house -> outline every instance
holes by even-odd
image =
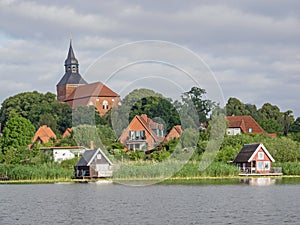
[[[86,147],[82,146],[65,146],[61,147],[44,147],[39,149],[44,152],[44,156],[47,157],[48,157],[55,162],[57,162],[59,163],[65,160],[72,159],[76,157],[76,156],[78,157],[84,153],[87,149]]]
[[[56,139],[56,135],[55,134],[52,130],[52,129],[45,125],[44,125],[40,127],[39,128],[36,132],[35,134],[32,142],[34,143],[39,142],[37,143],[43,144],[49,142],[50,138]]]
[[[61,79],[58,83],[56,87],[57,91],[57,100],[60,102],[64,102],[68,104],[72,107],[81,106],[95,106],[99,113],[102,115],[106,114],[111,108],[119,104],[120,100],[120,96],[105,85],[100,82],[89,84],[83,79],[79,72],[79,65],[78,61],[75,56],[72,45],[71,40],[70,43],[68,54],[64,64],[65,68],[65,73]]]
[[[182,129],[181,125],[175,125],[177,126],[173,126],[169,133],[167,135],[164,140],[165,143],[170,141],[171,140],[175,139],[180,138],[180,137],[182,133]]]
[[[142,114],[144,115],[136,115],[132,120],[128,126],[124,131],[119,138],[119,140],[127,149],[134,150],[145,151],[150,150],[154,148],[160,143],[164,140],[164,135],[163,124],[157,123],[152,120],[153,119],[148,118],[146,114]]]
[[[67,128],[62,135],[62,138],[65,138],[71,135],[72,129],[71,128]]]
[[[233,163],[237,165],[241,170],[241,172],[245,173],[258,174],[267,174],[271,172],[271,168],[272,162],[275,162],[274,158],[271,155],[264,145],[261,143],[258,143],[254,144],[245,144],[239,152],[235,159],[234,158]]]
[[[113,164],[100,148],[96,150],[87,150],[85,151],[80,159],[75,166],[75,170],[76,178],[93,178],[108,177],[112,177],[112,168]]]
[[[228,121],[228,126],[226,131],[227,135],[235,135],[243,133],[266,134],[265,133],[267,132],[250,116],[238,116],[232,115],[234,116],[226,116],[226,120]]]

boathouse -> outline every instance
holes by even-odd
[[[257,143],[255,144],[245,144],[239,152],[233,162],[234,163],[240,168],[241,172],[241,173],[248,174],[268,174],[273,171],[271,169],[272,162],[276,162],[264,145],[261,143]]]
[[[112,163],[102,150],[100,148],[96,150],[86,150],[75,166],[75,170],[76,178],[95,178],[108,177],[112,177],[112,168],[113,164]]]

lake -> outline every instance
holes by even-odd
[[[0,224],[76,224],[178,224],[296,224],[300,224],[300,182],[288,182],[280,180],[276,181],[272,179],[271,182],[244,180],[239,184],[215,184],[173,185],[159,184],[139,187],[135,187],[117,184],[100,184],[92,183],[84,184],[78,183],[62,184],[38,184],[0,185]]]

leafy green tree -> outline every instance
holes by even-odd
[[[16,95],[10,97],[4,100],[0,112],[0,120],[3,128],[4,128],[9,117],[16,116],[20,116],[29,120],[33,124],[36,129],[41,125],[46,125],[50,127],[55,131],[63,132],[67,127],[71,127],[72,116],[71,113],[71,109],[69,105],[60,103],[56,100],[56,95],[49,92],[45,94],[39,93],[36,91],[30,92],[20,93]]]
[[[183,148],[194,147],[196,147],[199,139],[199,132],[196,130],[192,128],[188,128],[184,130],[183,130],[182,134],[180,138],[181,144]]]
[[[298,117],[292,124],[290,128],[290,132],[300,132],[300,117]]]
[[[5,127],[3,131],[3,138],[2,136],[1,140],[2,154],[3,152],[5,162],[9,164],[10,163],[19,163],[23,156],[27,154],[28,145],[32,142],[32,139],[34,135],[35,129],[34,127],[29,120],[26,119],[18,116],[15,116],[8,119]]]
[[[192,87],[190,91],[186,92],[181,96],[182,98],[182,102],[185,104],[190,104],[192,103],[197,113],[199,120],[198,119],[197,123],[200,123],[208,121],[208,114],[217,106],[216,103],[208,99],[204,99],[204,95],[206,94],[206,91],[203,89],[199,87]]]
[[[282,115],[278,106],[270,104],[271,103],[265,103],[262,107],[262,108],[258,110],[262,119],[272,119],[276,121],[279,121]]]
[[[242,103],[239,99],[232,97],[230,98],[229,98],[225,107],[226,109],[226,114],[230,116],[233,115],[239,116],[246,115],[248,114],[245,104]]]
[[[73,127],[74,138],[77,144],[77,145],[82,146],[90,147],[91,141],[93,141],[95,148],[103,147],[99,137],[97,133],[97,130],[95,126],[87,125],[79,125],[81,126]]]
[[[266,131],[269,133],[275,133],[279,135],[282,135],[283,129],[282,125],[281,125],[274,119],[264,119],[260,121],[259,122],[260,126]]]
[[[256,106],[257,105],[251,104],[245,104],[246,115],[250,115],[251,116],[257,121],[258,121],[262,118],[260,118],[260,113],[259,115],[258,110]]]
[[[146,97],[141,99],[137,101],[131,109],[130,116],[130,120],[132,120],[133,119],[135,115],[147,114],[148,117],[151,118],[156,122],[164,122],[166,130],[169,131],[171,130],[173,126],[180,124],[180,120],[178,112],[177,112],[170,101],[164,98],[153,96],[149,96],[151,97]],[[160,118],[162,121],[155,120],[155,118]]]
[[[282,117],[281,122],[283,129],[283,133],[286,137],[287,135],[290,130],[291,124],[294,122],[294,118],[292,114],[294,112],[290,110],[287,111],[282,113]]]
[[[97,127],[97,131],[100,139],[101,139],[102,144],[105,146],[109,146],[115,142],[117,138],[115,132],[109,126],[105,125],[98,125]]]
[[[163,119],[169,130],[172,125],[176,125],[180,124],[179,117],[175,109],[172,105],[171,101],[160,94],[148,89],[136,89],[131,92],[126,96],[124,98],[121,105],[117,107],[112,109],[111,114],[111,120],[112,126],[117,136],[120,136],[125,128],[126,128],[131,121],[134,116],[138,114],[147,114],[152,120],[156,117]],[[171,110],[168,112],[166,111]]]

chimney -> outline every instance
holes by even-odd
[[[93,150],[94,150],[94,141],[90,141],[90,149]]]

